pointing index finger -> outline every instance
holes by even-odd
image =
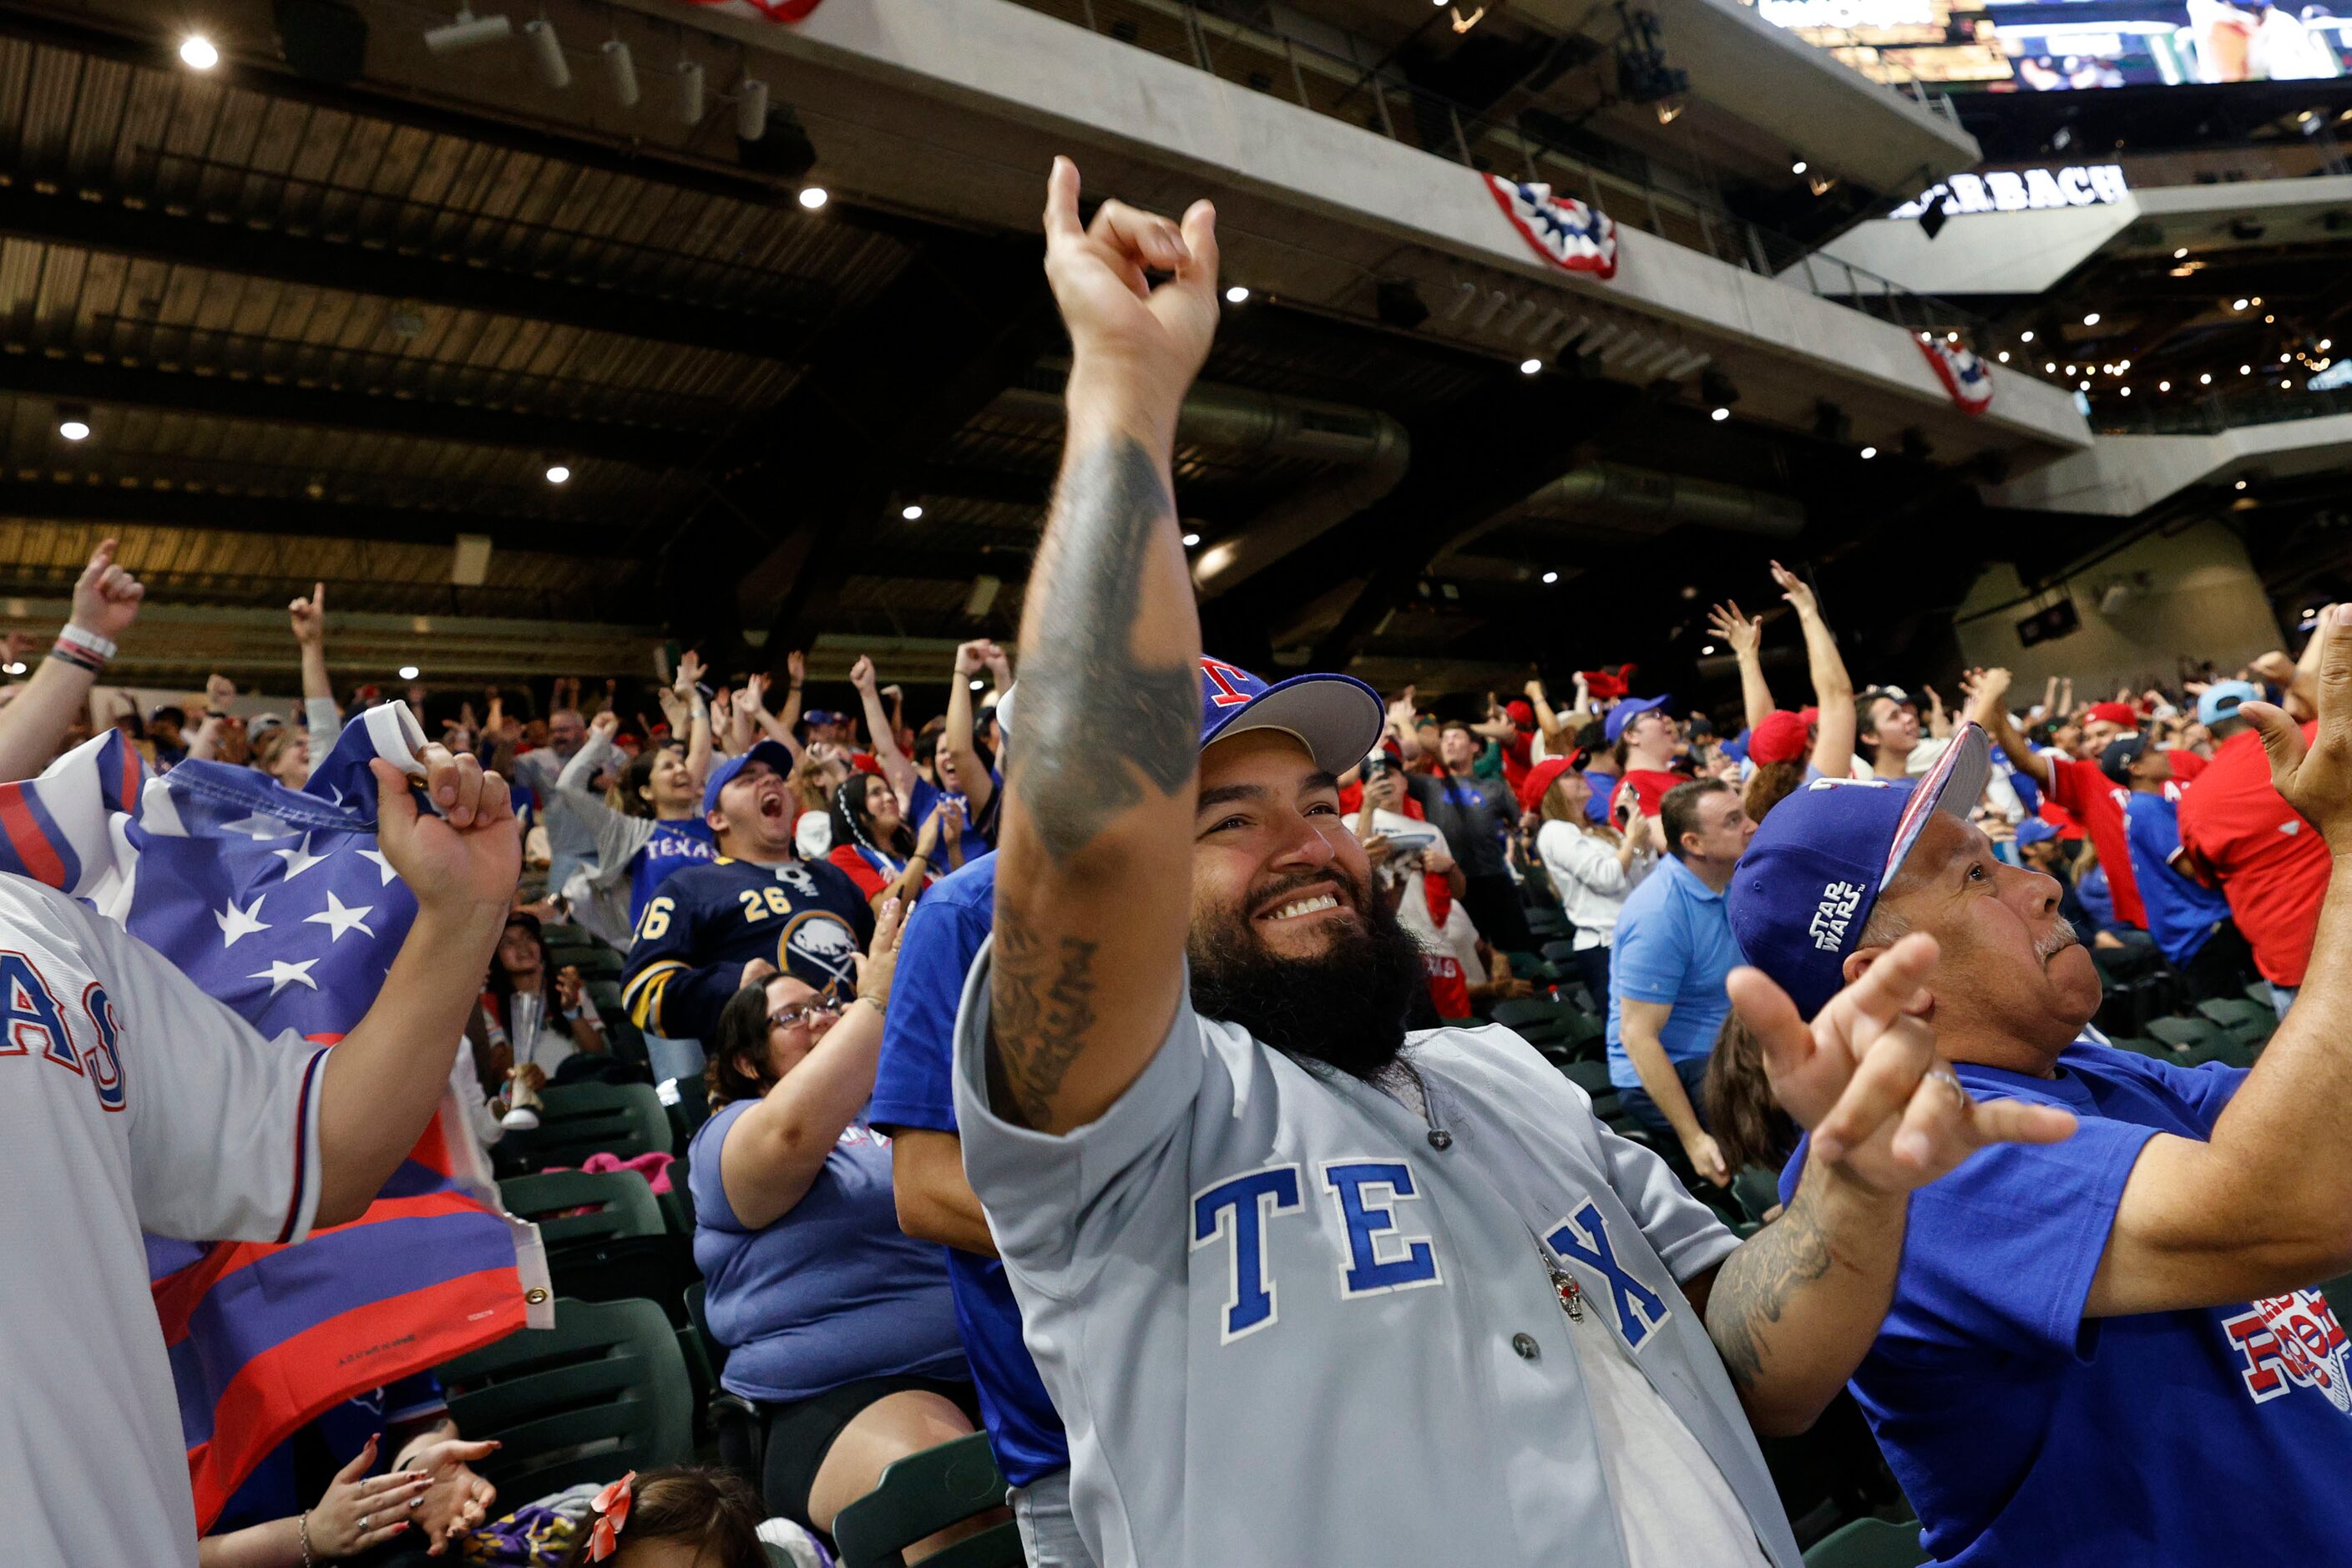
[[[1935,964],[1938,951],[1935,939],[1924,933],[1912,933],[1895,943],[1856,981],[1834,996],[1823,1012],[1844,1033],[1858,1016],[1882,1025],[1891,1023],[1919,991]]]
[[[1058,154],[1054,161],[1049,178],[1044,225],[1049,239],[1070,239],[1082,236],[1084,229],[1079,217],[1078,205],[1080,175],[1073,161]]]

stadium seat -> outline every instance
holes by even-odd
[[[2147,1020],[2146,1027],[2148,1035],[2178,1050],[2187,1050],[2209,1045],[2223,1037],[2223,1031],[2205,1018],[2158,1017]]]
[[[670,1323],[659,1305],[640,1300],[597,1303],[558,1298],[553,1330],[523,1331],[439,1368],[452,1416],[470,1439],[499,1441],[499,1450],[476,1467],[509,1499],[535,1499],[584,1482],[605,1483],[630,1470],[688,1461],[692,1455],[692,1412],[689,1379]]]
[[[1549,957],[1549,939],[1568,935],[1572,929],[1561,910],[1546,906],[1527,909],[1525,918],[1529,931],[1540,941],[1546,941],[1547,951],[1545,956]]]
[[[2272,1010],[2275,1017],[2275,1000],[2270,984],[2265,981],[2256,980],[2244,988],[2244,996],[2263,1007]]]
[[[2206,999],[2197,1005],[2198,1012],[2235,1037],[2252,1046],[2265,1042],[2280,1023],[2273,1008],[2266,1003],[2256,1003],[2247,997]]]
[[[2176,1057],[2174,1050],[2161,1040],[2142,1037],[2111,1037],[2109,1043],[2115,1047],[2137,1054],[2167,1059]]]
[[[1496,1003],[1490,1011],[1491,1021],[1511,1029],[1555,1061],[1567,1061],[1598,1054],[1594,1047],[1603,1034],[1598,1020],[1578,1008],[1549,997],[1529,997]]]
[[[1824,1538],[1804,1554],[1807,1568],[1913,1568],[1933,1561],[1919,1545],[1917,1522],[1896,1524],[1872,1518],[1854,1521]]]
[[[1778,1173],[1762,1167],[1750,1165],[1744,1167],[1733,1176],[1732,1192],[1749,1220],[1761,1223],[1769,1210],[1780,1205]]]
[[[659,1203],[645,1178],[634,1171],[593,1173],[578,1171],[560,1171],[511,1178],[499,1184],[501,1198],[509,1213],[538,1224],[543,1243],[551,1249],[620,1237],[658,1236],[667,1230]],[[567,1214],[562,1211],[595,1205],[588,1214]]]
[[[670,1118],[651,1085],[577,1083],[550,1086],[541,1090],[541,1126],[534,1131],[509,1131],[498,1147],[536,1167],[579,1164],[591,1153],[609,1152],[625,1159],[646,1152],[675,1152]]]
[[[885,1470],[877,1489],[841,1510],[833,1526],[842,1568],[900,1568],[904,1548],[945,1528],[1003,1505],[1007,1487],[994,1462],[984,1434],[975,1434],[897,1460]],[[1024,1560],[1016,1525],[1008,1519],[922,1561],[935,1568],[1019,1568]]]

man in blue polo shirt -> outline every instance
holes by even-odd
[[[1732,1173],[1698,1116],[1706,1064],[1729,1009],[1723,982],[1741,958],[1726,916],[1723,891],[1757,826],[1748,816],[1737,790],[1712,778],[1676,785],[1664,795],[1659,816],[1670,854],[1627,898],[1619,915],[1612,949],[1606,1039],[1609,1073],[1625,1111],[1653,1131],[1675,1137],[1694,1170],[1717,1185],[1727,1185]]]
[[[2227,900],[2219,889],[2195,879],[2181,842],[2170,752],[2149,744],[2144,731],[2113,740],[2101,754],[2102,772],[2128,793],[2125,805],[2127,847],[2147,917],[2147,930],[2168,963],[2181,976],[2193,999],[2237,995],[2252,978],[2252,950],[2234,924]]]
[[[2087,1028],[2102,988],[2046,875],[2001,863],[1967,815],[1983,789],[1986,738],[1972,723],[1918,784],[1822,781],[1782,801],[1760,829],[1728,892],[1728,914],[1747,956],[1787,997],[1750,973],[1736,978],[1744,1016],[1768,1042],[1811,1015],[1910,931],[1937,938],[1927,1016],[1960,1092],[2064,1108],[2080,1124],[2064,1143],[1987,1148],[1942,1182],[1914,1193],[1893,1306],[1852,1385],[1939,1563],[2094,1568],[2118,1563],[2352,1563],[2352,1521],[2340,1498],[2352,1461],[2352,1398],[2344,1331],[2315,1283],[2352,1269],[2352,1059],[2341,1044],[2352,1022],[2352,876],[2329,885],[2305,991],[2251,1074],[2215,1064],[2191,1069],[2113,1048]],[[2270,747],[2276,787],[2342,857],[2352,852],[2352,615],[2332,623],[2318,737],[2310,749],[2276,708],[2248,706]],[[1810,1153],[1842,1156],[1843,1129],[1829,1117],[1787,1166],[1781,1191],[1791,1191]]]
[[[1091,1568],[1092,1560],[1076,1529],[1068,1495],[1069,1454],[1064,1427],[1023,1339],[1021,1318],[981,1205],[964,1176],[952,1089],[952,1039],[964,981],[992,928],[996,857],[992,850],[928,889],[905,924],[868,1118],[893,1137],[893,1181],[900,1226],[908,1234],[945,1245],[952,1300],[993,1454],[1013,1491],[1012,1500],[1030,1568]],[[996,707],[1001,750],[1013,723],[1013,690]]]

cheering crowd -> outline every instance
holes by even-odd
[[[0,700],[0,779],[58,778],[111,742],[149,775],[241,768],[299,794],[356,719],[384,710],[421,725],[371,763],[379,859],[417,906],[363,1018],[329,1049],[262,1035],[93,909],[21,875],[0,878],[5,1147],[24,1199],[3,1230],[20,1341],[0,1498],[30,1562],[282,1565],[434,1554],[521,1564],[825,1562],[837,1520],[902,1458],[984,1431],[1030,1564],[1454,1561],[1797,1563],[1798,1537],[1759,1438],[1804,1432],[1848,1390],[1938,1562],[2352,1561],[2331,1499],[2352,1447],[2346,1338],[2320,1286],[2352,1268],[2344,1029],[2352,1020],[2352,607],[2322,610],[2303,649],[2095,701],[1972,668],[1952,689],[1857,683],[1804,570],[1773,564],[1768,613],[1716,607],[1740,691],[1717,708],[1643,690],[1629,667],[1531,673],[1514,692],[1378,692],[1339,673],[1265,681],[1201,649],[1171,492],[1170,432],[1216,321],[1214,212],[1167,220],[1108,201],[1081,225],[1076,169],[1057,161],[1047,206],[1047,268],[1072,341],[1069,444],[1018,644],[958,647],[937,715],[856,658],[844,710],[804,707],[810,664],[721,673],[687,651],[649,683],[338,693],[323,584],[289,606],[302,708],[258,711],[227,682],[143,708],[103,679],[144,598],[110,540],[93,554],[47,658]],[[428,1372],[312,1413],[195,1535],[169,1360],[139,1236],[292,1243],[369,1208],[444,1097],[491,1152],[556,1088],[678,1079],[697,1111],[678,1175],[709,1331],[751,1423],[714,1456],[543,1498],[503,1495]],[[2231,1047],[2177,1050],[2158,1026],[2257,999],[2271,1017]],[[601,1005],[551,940],[620,950],[618,998]],[[1774,693],[1761,650],[1793,637],[1811,689]],[[917,1560],[1002,1522],[982,1513],[914,1545]]]

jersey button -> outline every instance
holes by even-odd
[[[1444,1151],[1450,1147],[1453,1141],[1452,1135],[1448,1130],[1440,1127],[1431,1129],[1427,1134],[1427,1142],[1435,1150]]]
[[[1514,1335],[1511,1341],[1511,1348],[1522,1359],[1532,1362],[1539,1358],[1540,1349],[1536,1340],[1529,1334],[1521,1332]]]

